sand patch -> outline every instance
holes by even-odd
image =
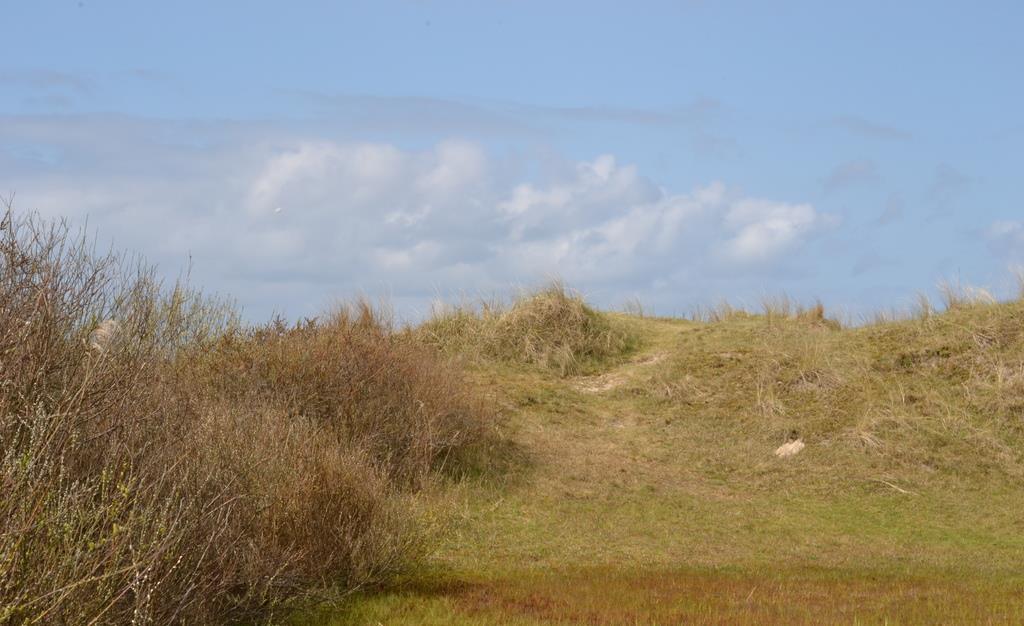
[[[625,375],[615,372],[595,376],[585,377],[578,380],[574,386],[580,391],[587,393],[600,393],[614,389],[622,385],[626,381]]]
[[[576,389],[585,393],[600,393],[612,390],[621,386],[629,379],[621,368],[620,370],[598,375],[577,378],[573,385]],[[626,365],[641,366],[648,366],[656,364],[662,361],[667,357],[667,353],[654,353],[639,357]]]
[[[655,353],[653,354],[647,354],[630,362],[637,365],[651,365],[663,361],[667,357],[667,353]]]
[[[785,458],[794,456],[802,451],[806,447],[802,439],[796,439],[780,446],[780,447],[775,450],[774,454],[780,458]]]

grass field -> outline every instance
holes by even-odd
[[[1021,623],[1024,609],[1024,303],[975,303],[952,294],[945,313],[923,310],[914,318],[840,330],[817,310],[770,305],[758,316],[723,308],[703,322],[612,314],[607,321],[634,340],[621,353],[572,372],[507,358],[471,358],[472,379],[504,416],[503,470],[467,480],[434,496],[450,514],[450,531],[424,566],[384,587],[355,594],[345,605],[301,614],[298,624],[600,624]],[[796,457],[779,459],[772,452],[794,434],[808,446]]]

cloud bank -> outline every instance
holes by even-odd
[[[346,297],[357,291],[388,292],[399,303],[425,303],[438,293],[503,291],[513,284],[531,284],[555,275],[606,300],[621,302],[629,294],[682,291],[717,277],[755,278],[793,261],[813,238],[835,226],[839,219],[806,203],[751,197],[715,180],[685,193],[668,191],[610,154],[551,168],[541,163],[516,163],[476,142],[452,139],[414,148],[379,142],[350,142],[254,128],[211,129],[202,125],[84,123],[61,128],[34,120],[10,119],[0,122],[0,136],[14,139],[0,158],[7,174],[0,178],[0,189],[16,191],[18,209],[36,209],[47,215],[84,218],[118,246],[138,250],[168,270],[179,268],[190,256],[203,285],[235,295],[257,318],[274,309],[294,315],[308,314],[333,297]]]

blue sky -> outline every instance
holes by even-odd
[[[498,292],[559,275],[603,306],[615,307],[635,295],[657,312],[681,314],[724,297],[748,303],[781,291],[855,314],[906,303],[944,278],[1009,292],[1011,266],[1024,262],[1024,213],[1020,193],[1024,125],[1023,4],[1010,2],[486,2],[149,2],[0,0],[6,51],[0,58],[0,192],[16,194],[16,208],[84,220],[118,247],[141,252],[173,276],[192,258],[192,278],[206,289],[234,295],[256,319],[277,311],[298,317],[358,292],[389,297],[403,315],[416,316],[434,297]]]

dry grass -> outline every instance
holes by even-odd
[[[331,588],[342,591],[383,578],[424,552],[423,531],[408,500],[440,470],[467,461],[488,432],[488,410],[471,399],[456,370],[366,307],[332,313],[325,321],[291,327],[279,322],[256,328],[243,327],[230,304],[209,300],[181,285],[166,290],[143,265],[112,255],[96,255],[88,239],[74,236],[65,225],[16,215],[9,206],[0,219],[0,508],[0,623],[198,623],[268,616],[285,600]]]
[[[1022,548],[1018,510],[1024,483],[1024,301],[959,305],[845,329],[822,323],[823,311],[780,304],[756,315],[720,306],[706,322],[618,316],[610,318],[641,337],[642,348],[628,360],[608,359],[589,376],[564,380],[495,360],[482,362],[476,378],[510,413],[510,433],[531,460],[502,485],[467,485],[457,505],[462,517],[456,540],[446,542],[417,585],[361,596],[327,623],[518,624],[569,623],[1014,623],[1021,611],[1019,561]],[[807,445],[798,455],[780,460],[772,452],[792,437]]]
[[[569,291],[561,282],[555,282],[542,289],[523,294],[507,307],[491,302],[439,310],[417,330],[424,340],[449,352],[468,354],[499,361],[536,364],[566,376],[586,371],[610,359],[620,358],[636,348],[637,340],[628,330],[589,306],[579,294]]]
[[[943,303],[947,311],[954,309],[979,305],[995,304],[997,300],[987,289],[968,285],[964,285],[959,282],[952,282],[944,280],[939,283],[938,288]]]
[[[818,300],[813,305],[807,306],[793,300],[787,295],[783,294],[778,296],[767,296],[761,299],[760,313],[756,313],[741,306],[735,306],[724,299],[712,307],[698,307],[690,316],[691,321],[707,323],[720,323],[761,318],[771,324],[789,321],[796,321],[807,324],[838,329],[843,326],[837,319],[826,317],[824,305]]]
[[[784,625],[849,624],[1014,624],[1024,607],[1020,581],[1006,581],[983,588],[969,582],[861,574],[834,576],[824,572],[793,573],[783,568],[769,572],[748,573],[674,570],[636,571],[604,567],[543,573],[526,573],[512,580],[408,586],[401,594],[358,605],[349,614],[315,623],[340,624],[409,622],[408,605],[417,606],[416,624],[513,624],[518,625],[563,624],[616,625],[621,624]]]
[[[716,306],[701,306],[696,308],[690,315],[690,319],[698,322],[713,323],[745,318],[750,317],[751,314],[741,307],[735,307],[726,300],[722,299]]]
[[[622,312],[627,315],[637,317],[642,319],[646,317],[646,313],[644,305],[638,296],[634,296],[626,300],[626,301],[623,305]]]
[[[1011,272],[1015,280],[1017,287],[1017,293],[1019,298],[1024,299],[1024,266],[1020,265],[1016,265],[1011,268]]]

